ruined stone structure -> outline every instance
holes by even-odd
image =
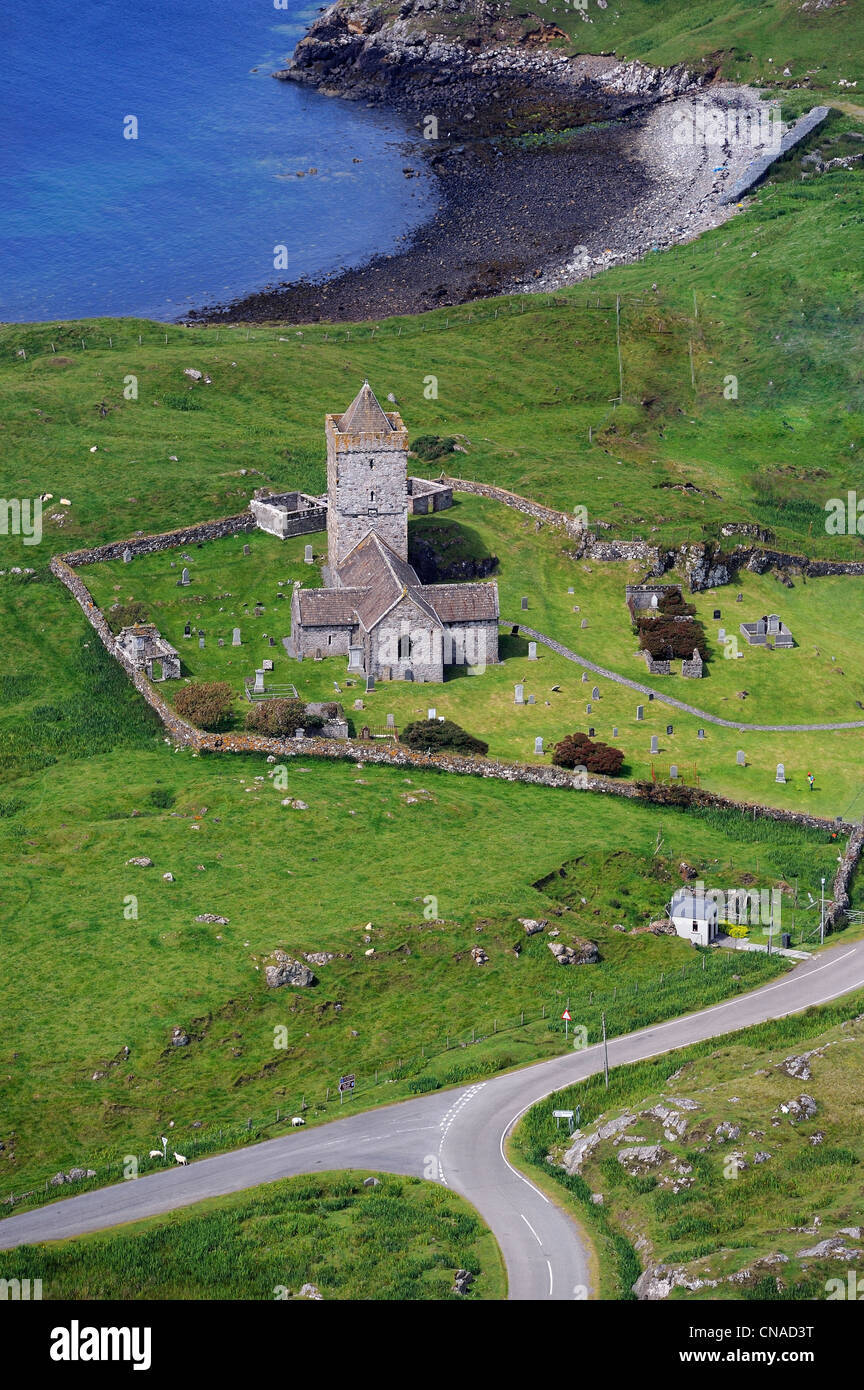
[[[162,637],[155,625],[148,622],[122,628],[116,639],[116,649],[121,658],[125,659],[134,670],[144,672],[150,680],[178,679],[181,675],[181,662],[177,650]]]
[[[776,614],[764,615],[754,622],[740,624],[740,631],[750,645],[763,645],[772,644],[776,648],[792,648],[795,644],[792,634]]]
[[[291,608],[292,628],[289,649],[296,658],[347,655],[349,671],[378,679],[399,679],[441,682],[446,665],[482,666],[498,660],[498,597],[496,583],[422,585],[408,558],[408,515],[413,501],[425,510],[450,504],[449,489],[407,476],[408,436],[398,412],[383,412],[367,381],[343,415],[326,415],[328,563],[323,572],[328,587],[317,590],[294,589]]]

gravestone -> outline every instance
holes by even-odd
[[[582,683],[587,683],[588,679],[587,672],[583,671],[581,677]]]
[[[524,704],[524,685],[520,683],[515,685],[514,704]]]
[[[388,713],[386,716],[386,726],[389,728],[395,728],[395,717],[393,713]]]
[[[580,624],[580,628],[584,630],[588,627],[588,619],[583,618]]]
[[[650,600],[650,605],[652,609],[656,609],[658,606],[658,597],[656,594],[652,594]]]
[[[437,708],[427,708],[427,720],[432,721],[437,720]]]
[[[262,662],[262,669],[266,672],[272,672],[274,668],[274,664],[272,660],[268,659],[264,659]]]
[[[305,737],[305,728],[297,728],[295,732],[295,738],[299,740]]]
[[[122,556],[123,562],[127,564],[131,562],[133,557],[131,550],[127,547],[123,552]]]
[[[736,764],[740,766],[746,766],[746,756],[744,750],[738,750],[736,754]]]
[[[250,545],[246,542],[243,547],[243,554],[246,556],[250,555],[251,551]]]
[[[679,775],[678,766],[674,764],[670,766],[670,771],[669,773],[670,779],[677,779]]]
[[[736,596],[736,602],[740,602],[739,603],[743,601],[743,593],[738,593]]]
[[[599,700],[600,696],[599,688],[595,686],[592,690],[592,700]]]
[[[590,726],[588,731],[589,737],[595,737],[595,728],[592,726]]]
[[[704,739],[705,735],[704,729],[699,729],[697,732],[697,739]]]
[[[355,711],[359,711],[363,710],[364,706],[364,701],[360,698],[356,698],[353,704],[353,708]]]
[[[528,597],[521,597],[521,608],[523,611],[528,609]]]
[[[618,729],[617,727],[613,727],[612,734],[613,738],[618,736]]]
[[[313,554],[313,548],[311,544],[306,544],[304,551],[304,562],[307,564],[312,564],[314,559]]]
[[[375,680],[374,676],[369,675],[366,679],[366,694],[373,692],[375,688]]]
[[[184,628],[184,637],[191,637],[191,623],[187,622]]]
[[[181,577],[179,583],[180,586],[187,586],[191,583],[188,569],[184,567],[181,573]]]
[[[655,735],[651,736],[650,751],[653,755],[659,752],[659,742],[658,737]]]
[[[528,696],[527,703],[531,705],[535,704],[535,696],[532,694]]]
[[[219,648],[223,648],[224,646],[224,639],[221,637],[219,637],[217,643],[217,644]]]
[[[543,736],[535,736],[534,750],[535,754],[541,754],[544,752],[543,741]]]
[[[176,561],[172,559],[170,562],[170,567],[176,567]]]
[[[718,629],[718,641],[725,641],[726,635],[725,627]]]
[[[636,708],[636,718],[638,722],[644,719],[644,706],[640,704]]]
[[[530,641],[528,647],[528,659],[532,661],[537,661],[537,643],[534,641]]]
[[[713,610],[713,619],[718,621],[721,617],[721,610],[717,609]]]
[[[777,763],[776,774],[775,782],[785,784],[786,782],[784,763]]]
[[[586,713],[589,714],[592,712],[592,706],[590,703],[586,705]]]
[[[255,670],[255,676],[254,693],[264,693],[264,673],[263,669]]]
[[[668,736],[672,736],[674,731],[672,724],[666,726],[666,732]]]
[[[568,595],[574,595],[575,591],[574,587],[569,587],[567,593],[568,591]]]
[[[238,646],[242,645],[241,638],[241,630],[238,628],[234,628],[232,636],[232,646],[238,647]]]
[[[276,645],[276,641],[274,637],[270,636],[268,640],[269,640],[269,644],[272,648]]]
[[[649,692],[649,702],[653,701],[655,697],[654,692]]]
[[[205,645],[205,639],[202,635],[199,638],[199,649],[204,649]]]

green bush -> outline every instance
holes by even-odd
[[[324,721],[322,716],[307,713],[305,702],[298,698],[279,698],[255,703],[246,715],[245,726],[247,730],[275,737],[292,736],[301,728],[307,731],[321,728]]]
[[[414,720],[404,728],[399,740],[410,747],[432,751],[452,751],[461,753],[485,755],[488,751],[488,743],[471,735],[451,720]]]
[[[419,1077],[409,1082],[408,1089],[412,1094],[421,1094],[431,1092],[440,1088],[441,1083],[437,1078],[428,1075]]]
[[[422,435],[414,440],[411,447],[414,454],[424,462],[430,462],[442,457],[454,451],[456,440],[452,437],[442,437],[434,435]]]
[[[107,619],[113,633],[119,633],[122,628],[148,622],[148,609],[145,603],[138,601],[134,601],[126,604],[115,604],[108,610]]]
[[[179,714],[188,719],[197,727],[205,730],[216,731],[227,727],[230,722],[231,708],[234,696],[232,688],[228,682],[194,682],[176,692],[174,703]]]

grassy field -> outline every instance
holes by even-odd
[[[698,1289],[674,1288],[673,1299],[824,1299],[857,1259],[804,1254],[848,1227],[859,1235],[840,1235],[848,1249],[860,1250],[860,1169],[864,1154],[864,1119],[860,1102],[864,1035],[861,995],[839,1004],[745,1030],[719,1043],[715,1040],[644,1063],[612,1070],[608,1092],[599,1077],[549,1098],[530,1112],[516,1137],[514,1152],[593,1225],[602,1264],[601,1285],[605,1297],[633,1297],[629,1289],[642,1268],[659,1265],[682,1270],[687,1280],[719,1281]],[[617,1158],[631,1140],[602,1139],[572,1177],[545,1162],[550,1151],[560,1162],[568,1145],[556,1129],[551,1109],[580,1105],[583,1135],[626,1112],[634,1117],[630,1130],[643,1144],[662,1146],[661,1163],[634,1175]],[[685,1131],[677,1137],[651,1112],[659,1103],[685,1117]],[[804,1093],[816,1102],[814,1115],[800,1121],[780,1108]],[[805,1053],[807,1075],[791,1076],[786,1060]],[[592,1192],[604,1194],[600,1209],[590,1201]]]
[[[863,732],[743,733],[716,727],[591,674],[540,645],[537,663],[528,660],[528,641],[502,626],[501,663],[474,677],[454,668],[443,686],[381,685],[371,694],[345,677],[346,658],[299,662],[288,657],[281,642],[290,629],[289,598],[292,581],[319,584],[319,569],[303,564],[304,537],[283,541],[258,533],[221,540],[187,551],[191,586],[176,587],[183,560],[180,550],[82,568],[82,576],[104,612],[115,602],[143,601],[157,626],[182,653],[185,673],[197,679],[228,679],[235,687],[238,728],[248,707],[241,686],[266,656],[274,660],[273,682],[292,682],[306,700],[340,699],[358,732],[364,723],[383,726],[391,712],[399,729],[432,707],[489,742],[491,755],[526,761],[549,761],[533,753],[536,734],[548,749],[569,731],[590,728],[626,752],[625,777],[666,779],[673,762],[687,781],[742,800],[837,815],[860,815],[862,791],[856,758]],[[435,542],[447,558],[499,556],[498,581],[502,615],[552,636],[592,661],[726,719],[759,724],[855,721],[864,718],[864,578],[799,579],[789,591],[774,577],[743,572],[735,584],[691,597],[709,640],[709,675],[701,681],[647,676],[623,599],[625,584],[643,579],[645,570],[634,564],[574,562],[565,535],[550,530],[537,533],[533,521],[496,502],[463,494],[451,511],[411,521],[411,533]],[[798,642],[791,652],[749,648],[737,632],[740,621],[778,610]],[[725,659],[719,627],[738,636],[742,659]],[[537,700],[533,706],[514,704],[516,682]],[[231,646],[232,627],[240,625],[245,645],[239,650]],[[324,533],[312,537],[317,561],[324,559]],[[775,783],[777,763],[785,765],[787,783]],[[652,758],[649,739],[657,734],[661,752]],[[747,753],[747,768],[735,764],[739,747]],[[636,703],[644,705],[645,720],[636,722]],[[252,612],[258,599],[266,611],[257,619]],[[805,778],[810,770],[817,779],[812,793]],[[205,649],[198,648],[197,631],[205,630]],[[352,711],[356,697],[363,698],[363,712]],[[188,619],[194,636],[182,637]],[[590,701],[596,683],[601,699]]]
[[[303,1284],[314,1284],[324,1300],[422,1300],[466,1297],[478,1301],[506,1298],[506,1275],[495,1239],[464,1200],[437,1185],[381,1173],[377,1186],[364,1187],[365,1173],[341,1172],[281,1180],[229,1198],[207,1200],[174,1213],[76,1239],[0,1252],[0,1278],[41,1279],[43,1300],[298,1300]],[[468,1269],[475,1277],[466,1296],[451,1292],[456,1269]]]
[[[394,769],[308,762],[290,768],[288,793],[307,802],[307,812],[284,807],[263,758],[209,758],[159,747],[62,761],[15,784],[0,823],[0,883],[5,971],[0,1192],[37,1191],[60,1167],[93,1166],[102,1182],[125,1153],[144,1154],[171,1123],[191,1155],[277,1132],[306,1099],[310,1121],[333,1116],[337,1076],[350,1069],[359,1076],[355,1104],[367,1106],[410,1095],[420,1077],[447,1084],[562,1051],[560,1015],[567,1000],[594,1035],[605,1007],[610,1030],[621,1032],[748,988],[784,968],[777,958],[710,952],[705,962],[685,941],[615,931],[644,924],[662,910],[686,860],[711,887],[785,885],[782,928],[792,927],[796,878],[802,902],[833,869],[838,844],[826,834],[716,813],[693,814],[550,790],[437,776],[407,778]],[[292,954],[334,952],[314,988],[269,990],[262,969],[277,946]],[[516,919],[522,916],[550,918],[565,941],[585,936],[599,945],[601,963],[562,971],[542,935],[527,939]],[[799,906],[795,929],[813,931],[816,921]],[[177,1025],[192,1039],[186,1048],[169,1045]],[[490,961],[478,969],[469,953],[481,943]],[[227,925],[197,922],[206,913],[228,918]],[[142,855],[154,861],[147,869],[126,862]],[[572,892],[555,877],[564,866]]]

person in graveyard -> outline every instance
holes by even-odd
[[[809,785],[810,791],[812,792],[814,788],[814,777],[811,771],[810,773],[807,774],[807,778]]]

